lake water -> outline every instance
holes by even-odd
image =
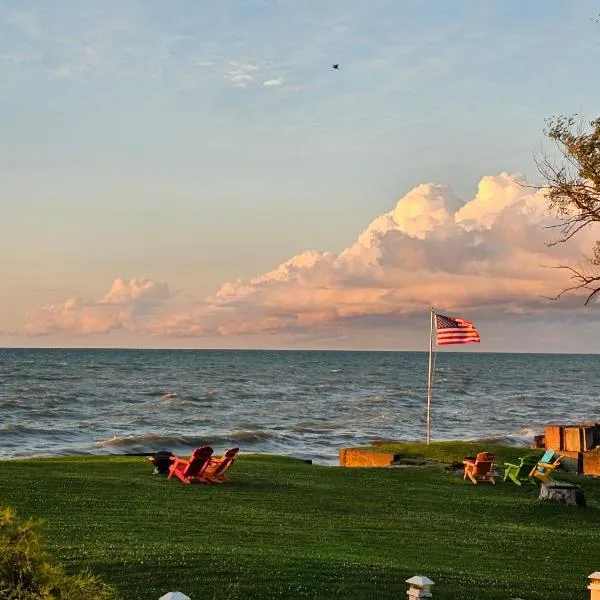
[[[0,349],[0,458],[46,455],[140,453],[167,449],[179,454],[189,453],[195,446],[209,444],[218,452],[235,445],[243,452],[277,453],[309,459],[322,464],[337,464],[339,448],[385,439],[411,441],[424,439],[428,365],[428,353],[406,352],[138,350]],[[469,439],[496,439],[504,443],[529,444],[547,423],[600,422],[599,391],[600,355],[502,354],[444,351],[437,352],[432,408],[432,440]]]

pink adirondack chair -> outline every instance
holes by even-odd
[[[170,466],[168,478],[176,477],[181,480],[184,484],[199,483],[210,483],[203,475],[203,473],[209,464],[213,449],[208,446],[202,446],[195,449],[189,459],[185,459],[176,457]]]
[[[211,458],[207,467],[203,473],[204,477],[213,483],[221,483],[230,481],[226,474],[226,473],[231,467],[239,451],[239,448],[235,447],[229,449],[220,457],[213,457]]]

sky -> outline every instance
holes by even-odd
[[[540,185],[535,159],[553,150],[543,132],[548,117],[576,113],[588,121],[598,116],[600,42],[597,1],[442,0],[234,0],[178,1],[0,0],[0,287],[0,347],[275,348],[393,350],[427,350],[431,309],[473,321],[481,333],[482,344],[464,347],[470,351],[598,352],[600,306],[573,295],[549,301],[570,283],[566,271],[550,267],[584,261],[600,231],[587,230],[569,244],[547,247],[557,233]]]

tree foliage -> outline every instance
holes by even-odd
[[[4,600],[116,600],[116,590],[88,572],[84,572],[76,575],[68,575],[60,565],[55,564],[45,547],[41,532],[41,523],[32,519],[22,520],[17,518],[15,510],[10,507],[0,507],[0,597]]]
[[[551,159],[546,154],[538,164],[538,168],[546,183],[546,188],[550,209],[554,211],[560,220],[560,237],[549,245],[566,242],[585,228],[600,221],[600,118],[591,122],[587,128],[576,115],[568,117],[561,116],[550,119],[545,135],[556,144],[561,159],[559,163]],[[574,284],[561,292],[557,297],[569,291],[580,289],[587,291],[586,306],[600,291],[600,241],[597,241],[584,265],[574,266],[562,265],[558,267],[569,271]]]

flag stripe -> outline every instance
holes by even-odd
[[[478,330],[474,327],[473,323],[458,317],[454,318],[436,314],[435,316],[436,322],[436,341],[437,345],[476,343],[480,343],[480,338]]]

